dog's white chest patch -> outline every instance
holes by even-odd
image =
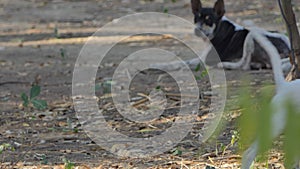
[[[235,28],[235,31],[238,31],[246,29],[242,26],[237,24],[230,20],[225,16],[223,16],[221,20],[223,21],[227,21],[231,23]]]

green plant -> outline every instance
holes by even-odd
[[[231,138],[231,142],[230,143],[232,147],[235,143],[237,143],[240,138],[239,133],[238,131],[234,130],[232,135]]]
[[[228,149],[228,148],[233,147],[237,142],[238,144],[239,138],[240,137],[238,131],[233,130],[235,131],[232,132],[231,140],[230,144],[226,145],[225,145],[222,143],[218,143],[217,142],[215,151],[216,155],[217,155],[221,153],[222,155],[226,155],[225,154]]]
[[[158,85],[158,87],[157,85],[155,89],[159,91],[161,90],[161,86]]]
[[[287,121],[284,133],[285,133],[284,143],[285,161],[285,167],[288,168],[293,168],[292,166],[294,165],[295,161],[295,159],[299,158],[300,154],[299,144],[300,142],[300,132],[299,134],[300,129],[300,125],[299,121],[300,117],[300,112],[294,107],[297,105],[292,105],[287,99],[286,104],[286,106],[288,110],[287,113]]]
[[[268,166],[268,161],[266,157],[266,154],[272,145],[272,123],[274,109],[271,105],[271,99],[273,95],[273,87],[264,87],[259,93],[255,95],[253,91],[249,89],[243,89],[239,97],[241,110],[242,114],[240,118],[239,125],[241,130],[240,134],[242,145],[249,145],[249,143],[253,142],[254,138],[258,138],[259,148],[259,156],[258,161],[264,161]],[[299,147],[300,139],[300,122],[299,124],[300,114],[299,109],[297,109],[297,105],[292,105],[293,102],[288,98],[285,98],[285,103],[283,110],[286,110],[285,114],[282,115],[285,116],[286,123],[284,131],[285,136],[283,140],[283,151],[285,155],[285,168],[294,168],[292,167],[294,164],[296,159],[300,157],[300,151]]]
[[[64,48],[60,48],[60,55],[62,59],[65,59],[66,57],[66,50]]]
[[[64,161],[65,169],[73,169],[75,165],[73,165],[75,164],[65,158],[62,160]]]
[[[201,64],[200,63],[198,64],[197,65],[194,71],[197,72],[199,72],[201,68]]]
[[[167,7],[163,7],[163,12],[165,13],[169,13],[169,9]],[[172,3],[176,3],[178,1],[176,0],[171,0]]]
[[[225,154],[225,150],[226,151],[228,146],[226,146],[222,143],[219,143],[219,147],[217,144],[216,153],[216,154],[220,154],[218,153],[221,152],[223,153],[221,154]],[[220,151],[219,150],[220,148]]]
[[[270,103],[273,93],[272,88],[263,88],[260,92],[254,91],[249,88],[245,88],[240,92],[239,103],[242,115],[239,120],[240,133],[240,137],[242,148],[247,147],[251,143],[252,143],[255,138],[258,138],[259,146],[259,154],[264,161],[266,153],[272,145],[271,128],[272,111],[271,108]]]
[[[181,156],[183,152],[182,151],[178,146],[176,149],[175,147],[172,151],[171,149],[172,155],[177,156]]]
[[[57,27],[55,26],[53,31],[54,33],[54,35],[56,38],[60,38],[60,35]]]
[[[208,166],[208,165],[204,168],[207,169],[214,169],[216,168],[212,166]]]
[[[74,128],[73,131],[74,133],[78,133],[79,132],[78,128]]]
[[[4,143],[0,145],[0,154],[1,154],[6,150],[10,150],[14,151],[14,148],[8,143]]]
[[[200,62],[199,64],[197,64],[196,68],[193,70],[196,72],[200,72],[200,75],[196,75],[195,78],[196,80],[200,80],[208,75],[208,70],[206,69],[203,70],[203,68]]]
[[[47,156],[44,154],[35,153],[34,156],[34,158],[38,159],[40,162],[40,164],[45,165],[49,164],[48,163]]]
[[[48,164],[48,161],[46,155],[42,154],[44,155],[42,155],[40,161],[41,159],[41,164],[46,165]]]
[[[111,80],[106,80],[106,81],[99,83],[98,82],[95,86],[95,91],[101,91],[105,94],[107,94],[111,93],[111,86],[115,83]]]
[[[23,101],[23,106],[25,107],[29,107],[31,105],[35,108],[41,110],[46,109],[47,107],[47,102],[44,100],[40,100],[35,98],[38,96],[39,96],[41,90],[40,86],[36,85],[34,85],[30,90],[30,94],[29,96],[23,92],[21,95],[21,97]]]
[[[168,13],[169,11],[169,9],[168,8],[164,8],[163,11],[164,13]]]

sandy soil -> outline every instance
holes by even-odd
[[[78,120],[72,102],[72,78],[75,62],[84,44],[95,31],[102,26],[120,17],[139,12],[167,12],[191,21],[193,20],[188,0],[178,0],[174,2],[170,0],[122,0],[118,1],[106,0],[87,0],[83,1],[71,0],[0,0],[0,107],[0,144],[9,143],[15,150],[7,149],[0,154],[0,168],[25,168],[25,166],[45,166],[49,168],[59,167],[63,168],[65,159],[82,168],[96,167],[103,168],[204,168],[210,166],[221,168],[238,168],[240,159],[236,143],[231,147],[230,142],[236,128],[235,123],[237,110],[231,111],[234,106],[229,104],[227,122],[218,136],[209,143],[199,143],[198,138],[201,124],[207,115],[205,108],[210,101],[210,87],[207,77],[197,81],[204,97],[201,101],[202,108],[199,113],[199,118],[193,129],[177,147],[183,154],[177,154],[171,151],[149,158],[118,158],[113,154],[103,149],[88,137]],[[132,124],[121,117],[111,104],[111,98],[103,97],[108,94],[107,89],[104,85],[108,82],[121,59],[138,50],[151,47],[160,47],[164,49],[175,49],[182,55],[187,54],[186,48],[180,43],[169,37],[153,36],[151,40],[147,35],[140,38],[124,41],[114,47],[107,58],[99,68],[96,80],[96,94],[99,98],[99,108],[105,111],[108,116],[107,121],[118,131],[134,137],[148,137],[159,133],[169,126],[176,108],[166,111],[161,119],[149,124]],[[245,21],[251,21],[256,25],[266,29],[286,32],[277,4],[275,0],[266,1],[226,0],[227,17],[243,25]],[[231,101],[237,98],[237,91],[241,84],[241,79],[247,75],[253,78],[252,87],[259,88],[265,83],[273,83],[271,70],[260,70],[258,71],[225,71],[228,85],[228,100]],[[138,97],[140,93],[148,95],[151,90],[158,86],[150,80],[157,78],[162,72],[146,71],[136,77],[131,85],[131,97]],[[41,93],[38,97],[47,101],[48,108],[42,111],[32,108],[24,108],[20,96],[22,92],[29,93],[32,84],[38,84],[41,88]],[[269,163],[269,168],[282,168],[282,156],[277,150],[272,150]],[[174,85],[174,80],[167,78],[161,87],[170,93],[179,93],[178,86]],[[171,106],[176,106],[179,99],[176,95],[168,98]],[[300,19],[299,2],[295,1],[296,18]],[[221,151],[221,145],[229,146],[225,151]],[[213,5],[211,1],[204,1],[204,5]],[[103,36],[104,41],[109,41],[108,37]],[[193,71],[196,76],[199,72]]]

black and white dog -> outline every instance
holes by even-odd
[[[247,70],[252,69],[271,68],[270,58],[261,45],[251,38],[249,38],[249,33],[254,30],[245,28],[231,21],[224,16],[225,12],[224,0],[217,0],[213,8],[203,8],[200,0],[191,0],[192,11],[194,15],[194,21],[196,25],[195,32],[196,35],[202,37],[208,37],[219,56],[219,60],[223,63],[217,63],[215,57],[210,56],[211,52],[208,53],[204,62],[208,65],[214,65],[218,64],[218,67],[222,67],[226,69],[240,69]],[[282,60],[283,69],[289,69],[290,65],[288,58],[291,50],[289,40],[286,36],[275,32],[266,31],[261,29],[259,33],[265,36],[274,46],[278,51]]]

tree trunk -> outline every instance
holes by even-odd
[[[292,68],[288,75],[286,79],[289,81],[296,79],[300,79],[300,38],[299,31],[297,27],[295,15],[292,7],[291,0],[278,0],[282,5],[281,12],[283,16],[286,23],[287,29],[291,43],[292,49],[293,49],[291,54],[290,56],[290,60],[292,64]]]

